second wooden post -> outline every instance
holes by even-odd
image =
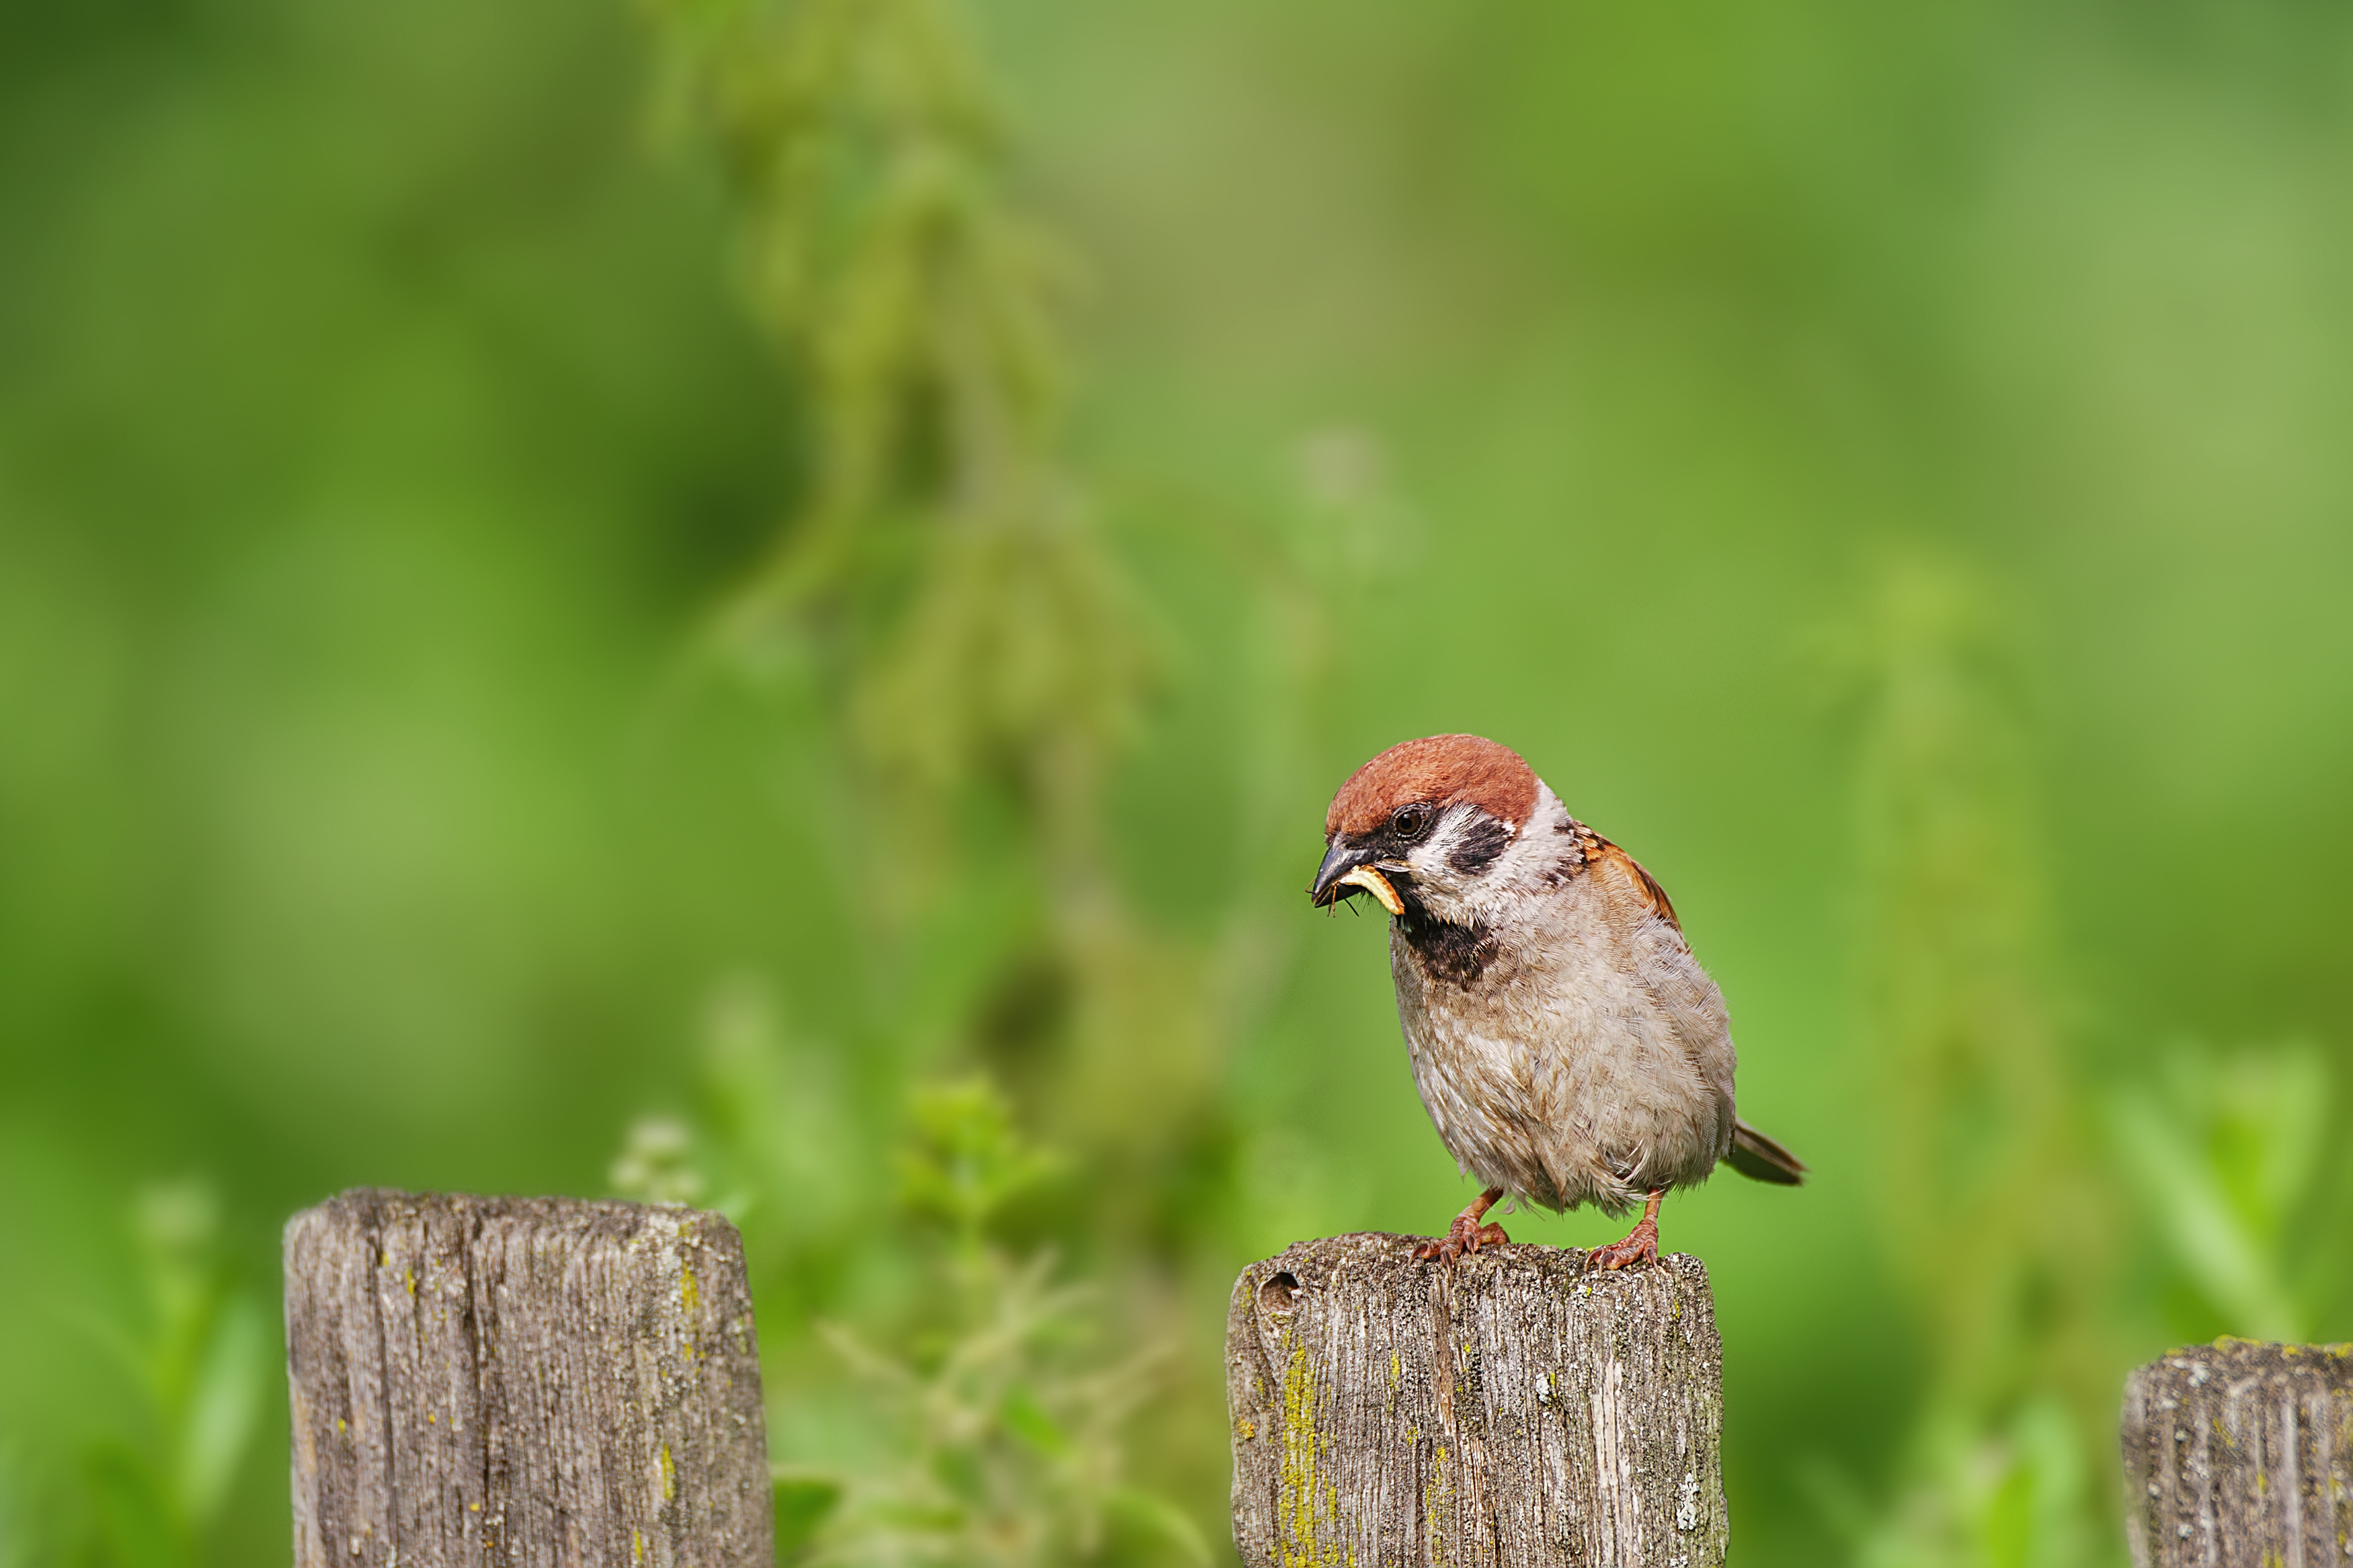
[[[284,1233],[288,1348],[293,1446],[294,1562],[298,1568],[771,1568],[774,1508],[755,1336],[740,1237],[720,1215],[565,1199],[511,1199],[358,1190],[294,1216]]]
[[[1713,1568],[1725,1560],[1728,1529],[1720,1476],[1721,1355],[1705,1269],[1695,1258],[1671,1255],[1657,1268],[1586,1274],[1578,1252],[1514,1244],[1463,1258],[1451,1270],[1412,1258],[1418,1238],[1366,1233],[1303,1243],[1242,1271],[1229,1303],[1227,1357],[1236,1549],[1252,1568],[1373,1568],[1428,1564],[1576,1564],[1582,1568]]]

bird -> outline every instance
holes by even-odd
[[[1482,1194],[1417,1255],[1447,1265],[1510,1238],[1486,1214],[1502,1198],[1560,1212],[1589,1204],[1618,1218],[1641,1204],[1643,1215],[1624,1239],[1592,1251],[1583,1267],[1613,1270],[1658,1261],[1658,1211],[1666,1192],[1704,1181],[1720,1161],[1760,1183],[1802,1185],[1808,1166],[1736,1113],[1736,1055],[1722,993],[1694,955],[1666,891],[1630,854],[1576,818],[1514,750],[1480,736],[1455,733],[1409,740],[1378,753],[1343,783],[1326,812],[1324,853],[1309,890],[1314,908],[1367,897],[1388,911],[1396,1001],[1419,1094],[1458,1166],[1481,1183]]]

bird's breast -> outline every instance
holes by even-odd
[[[1418,1089],[1443,1140],[1467,1171],[1551,1206],[1595,1200],[1612,1206],[1629,1194],[1628,1182],[1682,1181],[1704,1174],[1717,1136],[1715,1100],[1631,949],[1605,923],[1573,921],[1520,933],[1456,926],[1456,934],[1412,931],[1400,920],[1392,933],[1392,974]]]

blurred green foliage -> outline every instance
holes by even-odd
[[[2209,1338],[2209,1330],[2289,1342],[2308,1341],[2328,1299],[2328,1269],[2341,1267],[2350,1214],[2342,1192],[2349,1169],[2341,1139],[2329,1137],[2334,1089],[2327,1059],[2307,1041],[2220,1054],[2182,1044],[2162,1058],[2153,1081],[2133,1081],[2114,1090],[2108,1105],[2116,1146],[2176,1276],[2168,1312],[2184,1338]]]
[[[1183,1561],[1208,1562],[1200,1534],[1179,1510],[1122,1479],[1120,1429],[1154,1392],[1151,1366],[1165,1346],[1101,1365],[1071,1365],[1071,1350],[1094,1330],[1083,1290],[1055,1284],[1050,1252],[1018,1261],[991,1242],[987,1227],[1008,1200],[1055,1168],[1053,1158],[1027,1145],[1011,1125],[1011,1110],[985,1079],[923,1089],[912,1107],[916,1139],[901,1152],[902,1199],[910,1212],[945,1222],[948,1244],[939,1262],[946,1310],[933,1309],[930,1324],[894,1334],[913,1353],[894,1354],[841,1325],[825,1325],[828,1340],[866,1383],[885,1394],[897,1462],[839,1479],[840,1518],[809,1521],[814,1558],[859,1563],[1024,1564],[1098,1558],[1114,1525],[1175,1549]],[[807,1480],[786,1471],[785,1485]]]
[[[1857,1538],[1859,1562],[1875,1565],[2063,1564],[2114,1558],[2092,1543],[2115,1533],[2088,1510],[2084,1479],[2107,1462],[2111,1353],[2099,1336],[2116,1226],[2102,1179],[2084,1145],[2067,1040],[2052,1001],[2043,847],[2024,742],[2005,691],[2006,646],[1998,601],[1976,575],[1947,560],[1906,555],[1883,563],[1856,625],[1825,639],[1860,685],[1859,810],[1865,1026],[1874,1061],[1868,1100],[1879,1118],[1882,1244],[1923,1328],[1924,1386],[1894,1494],[1877,1520],[1834,1478],[1831,1499]]]
[[[35,1447],[21,1432],[0,1457],[0,1563],[196,1563],[249,1451],[263,1402],[279,1386],[269,1367],[269,1334],[258,1293],[241,1283],[218,1250],[219,1200],[208,1183],[183,1179],[143,1188],[126,1226],[140,1286],[138,1309],[127,1321],[90,1314],[52,1329],[86,1341],[77,1357],[93,1384],[112,1380],[128,1394],[130,1420],[79,1447]]]
[[[283,1405],[267,1299],[282,1216],[343,1184],[637,1194],[725,1208],[752,1251],[787,1546],[823,1561],[1176,1561],[1224,1535],[1218,1332],[1233,1270],[1301,1234],[1434,1227],[1463,1195],[1410,1090],[1374,924],[1312,920],[1300,899],[1330,788],[1384,743],[1458,727],[1504,739],[1668,885],[1735,1013],[1745,1110],[1819,1173],[1799,1194],[1719,1183],[1669,1205],[1667,1242],[1708,1258],[1727,1345],[1727,1474],[1741,1562],[2054,1564],[2115,1561],[2109,1421],[2122,1369],[2170,1342],[2223,1332],[2353,1336],[2345,900],[2353,868],[2353,478],[2346,17],[2289,0],[1892,10],[1840,0],[1656,8],[805,0],[336,6],[306,0],[0,5],[0,1563],[251,1563],[284,1552]],[[1592,1216],[1514,1218],[1523,1239],[1591,1242]]]

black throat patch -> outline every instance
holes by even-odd
[[[1476,982],[1500,952],[1500,944],[1483,924],[1461,925],[1431,918],[1415,901],[1409,901],[1405,914],[1397,922],[1411,953],[1427,975],[1464,988]]]

